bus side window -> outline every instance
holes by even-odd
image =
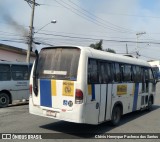
[[[152,80],[154,79],[154,77],[151,67],[149,70],[149,79]]]
[[[121,76],[121,81],[124,81],[124,65],[122,64],[120,64],[120,68]]]
[[[152,80],[153,81],[157,78],[154,78],[154,74],[152,68],[149,68],[149,76],[150,82],[152,82],[152,93],[153,92],[157,91],[156,90],[156,86],[154,82],[153,84]]]
[[[136,67],[136,82],[142,82],[142,71],[141,67],[137,66]]]
[[[135,82],[136,82],[136,67],[134,66],[132,66],[132,81]]]
[[[148,82],[149,82],[149,69],[147,67],[145,70],[145,81]]]
[[[142,68],[142,82],[145,83],[149,81],[149,70],[146,68]]]
[[[141,82],[142,82],[142,69],[138,66],[132,66],[132,81],[136,82],[134,83]]]
[[[112,66],[111,65],[113,64],[106,62],[100,62],[100,71],[99,78],[99,82],[103,84],[111,83],[113,81],[112,72],[111,70]]]
[[[135,72],[136,70],[135,78],[136,80],[134,81],[138,82],[142,82],[142,71],[141,67],[137,66],[135,66]]]
[[[108,83],[112,83],[113,79],[113,75],[112,64],[110,63],[106,63],[106,65],[108,76]]]
[[[121,74],[120,67],[119,63],[115,63],[114,68],[115,71],[113,72],[115,73],[114,78],[115,83],[116,82],[120,82],[121,80]]]
[[[142,91],[144,94],[145,90],[145,71],[143,67],[142,69]]]
[[[0,64],[0,81],[7,81],[11,80],[10,66],[11,65]]]
[[[88,66],[88,82],[89,84],[94,83],[99,83],[98,70],[98,65],[97,61],[93,59],[89,59]]]
[[[106,84],[108,81],[108,73],[106,63],[102,62],[104,63],[100,63],[100,71],[99,82],[103,84]]]
[[[11,70],[12,68],[12,79],[15,80],[28,80],[29,79],[28,66],[24,65],[12,65]]]
[[[131,65],[124,65],[123,76],[123,81],[126,82],[130,82],[131,80]]]

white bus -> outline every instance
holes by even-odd
[[[13,101],[18,100],[24,100],[22,99],[28,100],[29,98],[29,77],[32,65],[28,65],[27,63],[14,62],[0,61],[0,107],[5,107],[9,105],[7,104],[12,104]]]
[[[134,58],[128,57],[93,49],[89,47],[82,47],[59,46],[55,47],[42,48],[34,64],[31,72],[30,83],[29,113],[37,115],[71,122],[79,123],[94,124],[99,124],[106,121],[111,120],[113,125],[117,125],[119,122],[122,115],[138,110],[147,108],[150,109],[155,99],[156,84],[152,71],[151,66],[145,61]]]

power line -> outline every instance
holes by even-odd
[[[95,40],[99,40],[102,38],[97,39],[99,38],[92,38],[86,37],[72,36],[65,35],[55,34],[54,34],[40,33],[36,33],[39,34],[46,35],[50,35],[60,37],[72,38],[77,39],[90,39]],[[122,40],[116,40],[102,39],[104,41],[108,41],[117,42],[128,43],[126,42],[131,43],[137,43],[137,41]],[[160,44],[160,42],[154,42],[142,41],[138,41],[138,43],[145,43],[156,44]]]
[[[18,37],[25,38],[29,36],[20,35],[12,33],[6,33],[8,32],[5,33],[0,31],[0,33],[2,33],[0,36],[3,37],[1,36],[6,37],[10,37],[8,38],[13,37],[15,37],[13,38]]]
[[[145,15],[147,16],[143,15],[139,15],[133,14],[128,14],[124,13],[126,14],[122,13],[113,13],[109,12],[105,14],[116,15],[129,16],[138,17],[151,18],[159,19],[160,17],[156,16],[151,16]]]
[[[106,38],[104,37],[110,38],[123,39],[127,39],[127,40],[131,39],[135,39],[136,38],[131,38],[121,37],[117,37],[103,36],[98,36],[94,34],[95,35],[87,34],[82,34],[67,32],[59,32],[55,31],[41,30],[43,31],[53,33],[60,34],[64,34],[76,36],[78,35],[79,36],[87,36],[92,37],[96,38],[94,37],[99,38]],[[141,41],[145,40],[146,41],[147,39],[149,44],[150,42],[151,41],[155,41],[156,42],[160,40],[156,40],[152,38],[147,38],[145,39],[141,39]]]
[[[105,38],[103,37],[107,37],[108,36],[98,37],[97,35],[96,38],[90,38],[91,36],[95,36],[96,35],[79,34],[71,33],[62,32],[58,32],[56,33],[61,33],[75,35],[82,35],[89,36],[89,37],[88,39],[87,37],[83,40],[99,40]],[[29,37],[27,36],[17,35],[14,33],[1,31],[0,32],[5,34],[2,35],[7,34],[12,34],[10,35],[6,35],[6,37],[9,36],[17,36],[22,37],[20,36],[25,37]],[[113,37],[108,37],[109,38],[113,38],[126,39],[135,39],[133,38],[127,38]],[[45,33],[41,33],[47,35],[53,35],[51,34]],[[148,41],[148,43],[151,43],[151,41]],[[150,40],[151,39],[146,39],[146,40]],[[55,34],[55,31],[51,31],[54,32]],[[154,42],[155,40],[152,39]],[[141,42],[143,40],[142,38]],[[81,36],[80,38],[82,38]],[[48,37],[47,39],[49,39]]]
[[[101,27],[104,28],[101,24],[95,22],[95,20],[91,19],[80,14],[67,7],[59,2],[60,1],[55,0],[58,4],[67,9],[75,14],[88,21],[92,23],[96,24],[96,25]],[[63,3],[64,3],[64,2],[63,1]]]
[[[0,38],[0,41],[4,41],[7,42],[5,41],[10,42],[23,43],[27,43],[25,42],[12,40],[1,40]]]
[[[101,27],[102,28],[107,29],[118,32],[126,32],[128,31],[123,31],[120,29],[115,29],[114,27],[108,26],[104,26],[104,23],[100,22],[94,18],[90,16],[89,16],[83,12],[75,8],[67,3],[63,1],[60,2],[56,0],[53,0],[65,8],[77,15],[84,19],[93,23]],[[68,7],[64,5],[66,5],[70,6]]]
[[[102,39],[106,37],[109,38],[114,39],[112,38],[118,39],[122,39],[129,40],[133,39],[133,40],[136,38],[130,38],[122,37],[118,37],[104,36],[98,36],[94,34],[90,35],[92,34],[83,34],[68,32],[61,32],[57,31],[59,32],[55,31],[41,30],[46,32],[49,33],[47,32],[51,33],[60,34],[64,34],[76,36],[78,35],[79,36],[87,36],[92,37],[96,38],[94,37],[98,38],[102,38]],[[152,40],[153,43],[153,41],[155,42],[159,42],[160,41],[152,38],[144,38],[146,39],[141,39],[141,41],[145,41],[144,40],[146,41],[147,39],[149,44]]]
[[[11,38],[1,37],[0,35],[0,38],[11,40],[26,40],[23,38]]]
[[[68,0],[69,2],[81,9],[90,15],[91,15],[102,21],[111,25],[115,27],[116,28],[123,29],[130,32],[133,31],[131,32],[135,32],[135,31],[122,27],[114,24],[99,17],[93,14],[87,10],[80,6],[70,0]]]
[[[39,43],[44,45],[55,46],[52,44],[50,44],[43,41],[36,40],[34,43],[38,42]]]
[[[100,39],[104,39],[102,38],[97,39],[99,38],[95,39],[97,38],[89,38],[85,37],[87,38],[83,37],[79,38],[81,39],[77,38],[72,38],[68,41],[71,41],[78,42],[76,41],[81,42],[88,42],[99,41]],[[66,38],[68,37],[53,38],[55,37],[51,38],[49,38],[45,37],[47,38],[43,37],[35,37],[35,39],[48,41],[57,40],[68,40]],[[122,45],[118,45],[116,46],[120,46]],[[86,38],[84,39],[81,38]],[[65,36],[64,34],[63,36]],[[133,46],[132,44],[131,46]],[[111,46],[111,45],[110,44],[110,46]],[[113,44],[113,46],[114,46],[114,45]]]
[[[147,56],[143,55],[140,55],[140,56],[151,59],[156,60],[160,60],[160,59]]]

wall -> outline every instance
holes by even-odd
[[[156,60],[157,61],[148,61],[148,63],[152,66],[159,66],[160,65],[160,61]]]
[[[0,60],[14,61],[13,62],[15,61],[20,62],[26,62],[26,57],[27,55],[17,53],[9,51],[8,51],[1,49],[0,50]],[[31,56],[30,61],[32,64],[33,62],[35,58],[36,57],[32,57]]]

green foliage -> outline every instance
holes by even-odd
[[[100,41],[94,44],[92,44],[88,45],[92,48],[97,49],[95,50],[100,50],[113,53],[116,53],[115,50],[109,48],[104,50],[102,44],[103,44],[103,40],[100,40]]]
[[[98,50],[103,50],[102,43],[103,45],[103,40],[100,40],[100,41],[94,44],[90,44],[90,48],[91,47]]]
[[[108,48],[109,49],[105,49],[104,51],[114,53],[116,53],[115,50]]]

